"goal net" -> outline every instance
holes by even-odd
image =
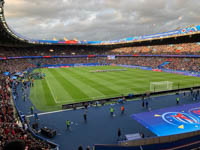
[[[164,81],[160,82],[150,82],[150,91],[153,92],[157,92],[161,91],[172,90],[173,86],[173,82],[167,81]]]

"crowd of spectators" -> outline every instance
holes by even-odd
[[[93,63],[98,63],[102,65],[105,64],[116,64],[129,65],[142,66],[151,67],[154,69],[158,68],[159,66],[165,62],[169,62],[162,68],[169,69],[187,71],[194,71],[198,72],[199,70],[200,62],[200,58],[193,58],[187,57],[189,58],[182,57],[184,58],[174,57],[144,57],[140,56],[116,57],[112,60],[108,59],[105,55],[105,57],[90,57],[92,58],[85,57],[65,58],[46,58],[26,59],[22,59],[2,60],[0,62],[0,69],[4,72],[10,72],[11,74],[25,70],[32,67],[48,65],[68,64],[72,64]]]
[[[123,55],[130,54],[143,54],[160,55],[199,55],[200,53],[200,43],[183,43],[181,44],[176,44],[162,45],[146,46],[130,47],[126,47],[114,49],[109,52],[111,54],[121,54],[119,55],[125,54]]]
[[[190,71],[199,71],[200,62],[200,58],[191,57],[154,57],[156,56],[148,57],[144,57],[138,56],[135,54],[157,54],[162,55],[166,54],[171,55],[184,55],[193,54],[198,55],[200,51],[200,43],[186,43],[184,44],[163,45],[151,46],[129,47],[118,48],[106,50],[107,49],[83,48],[80,49],[72,47],[66,50],[64,47],[58,48],[33,47],[31,48],[10,48],[0,47],[0,57],[4,58],[6,59],[0,60],[0,121],[0,149],[2,149],[10,142],[14,140],[19,140],[23,141],[27,149],[50,149],[49,145],[37,139],[37,140],[24,128],[18,124],[15,114],[15,110],[12,103],[11,87],[13,81],[7,77],[2,74],[5,72],[10,72],[11,74],[25,70],[29,68],[37,66],[61,64],[90,63],[109,64],[107,63],[116,64],[131,65],[152,67],[153,68],[158,68],[158,66],[167,61],[170,62],[162,68],[170,69]],[[93,56],[89,57],[60,58],[40,58],[30,59],[11,59],[9,60],[5,57],[32,56],[47,56],[84,55],[99,55],[97,54],[113,55],[136,55],[134,56],[128,56],[124,57],[118,56],[112,60],[108,59],[106,56],[102,57]]]
[[[164,68],[169,69],[181,70],[186,71],[194,71],[199,72],[200,70],[200,59],[198,58],[181,58],[183,59],[177,58],[171,58],[171,59],[170,63],[165,66],[164,67]]]
[[[16,60],[12,60],[12,62],[6,61],[1,61],[0,70],[0,150],[5,150],[9,149],[9,150],[13,149],[18,149],[19,145],[21,145],[20,148],[23,149],[23,148],[27,150],[50,150],[50,145],[43,141],[37,139],[33,137],[31,133],[27,130],[27,125],[20,123],[15,110],[12,99],[11,89],[13,84],[13,80],[12,80],[8,77],[4,76],[3,73],[5,71],[9,71],[13,72],[18,71],[21,69],[25,69],[29,66],[27,66],[26,62],[24,66],[21,61],[19,64]]]
[[[17,72],[21,72],[19,71],[25,70],[31,67],[34,67],[34,64],[32,62],[31,63],[29,59],[13,59],[11,60],[4,60],[0,61],[0,70],[3,72],[10,72],[11,74]]]
[[[144,46],[134,46],[136,47],[131,46],[127,47],[128,46],[124,46],[120,48],[104,47],[92,46],[88,47],[86,46],[80,47],[76,46],[60,47],[49,46],[41,47],[43,46],[27,47],[0,47],[0,57],[5,57],[26,56],[56,56],[77,55],[103,55],[101,54],[108,55],[126,55],[143,54],[148,55],[146,54],[157,55],[166,55],[164,54],[171,55],[199,55],[200,53],[200,43],[198,42],[196,43],[192,43],[172,44],[164,45]]]

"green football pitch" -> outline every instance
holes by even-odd
[[[30,97],[33,103],[39,110],[43,111],[47,111],[60,110],[63,104],[67,104],[86,101],[112,97],[121,96],[122,94],[127,95],[131,93],[135,94],[144,93],[150,90],[150,83],[153,82],[169,81],[173,82],[173,89],[179,88],[190,87],[200,85],[200,78],[196,77],[192,77],[180,75],[161,72],[156,72],[136,69],[126,68],[115,66],[98,66],[94,67],[84,67],[66,68],[42,69],[33,71],[37,72],[41,72],[45,74],[45,79],[39,80],[35,80],[35,85],[31,88],[31,92]],[[91,71],[102,70],[109,70],[111,69],[126,69],[126,71],[101,72],[93,73]]]

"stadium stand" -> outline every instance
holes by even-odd
[[[40,140],[36,139],[32,136],[30,132],[27,131],[27,124],[21,124],[19,123],[19,119],[16,118],[16,112],[13,105],[11,92],[13,81],[8,78],[1,75],[0,78],[0,102],[1,106],[0,115],[0,139],[1,143],[0,145],[0,149],[2,149],[8,145],[15,141],[20,140],[24,141],[25,145],[27,149],[49,149],[52,147],[46,143]]]
[[[34,58],[14,59],[10,59],[7,57],[31,56],[40,55],[46,56],[51,55],[51,56],[63,54],[67,51],[65,50],[58,50],[58,53],[54,54],[48,51],[46,52],[42,50],[37,50],[34,54],[31,50],[28,53],[26,49],[21,48],[20,47],[21,51],[16,50],[19,48],[11,48],[3,47],[1,53],[2,60],[0,60],[1,80],[1,89],[0,87],[1,93],[1,146],[2,148],[12,141],[19,140],[19,139],[25,141],[26,146],[30,149],[34,149],[41,148],[50,149],[50,147],[47,143],[37,139],[37,140],[27,131],[21,126],[16,122],[18,122],[15,118],[14,112],[14,108],[12,104],[12,99],[11,101],[12,95],[10,94],[10,90],[12,87],[12,80],[2,75],[4,72],[8,72],[12,74],[26,70],[33,67],[36,67],[39,62],[41,66],[49,65],[62,64],[91,63],[95,63],[97,62],[101,64],[107,63],[116,64],[141,66],[145,66],[154,68],[158,68],[159,65],[167,61],[170,62],[162,68],[178,70],[195,71],[199,71],[200,59],[195,57],[186,56],[182,57],[171,56],[166,57],[156,56],[139,56],[135,55],[129,56],[123,56],[124,53],[120,51],[117,56],[115,60],[108,60],[106,56],[102,57],[97,57],[96,55],[102,54],[101,52],[99,53],[96,52],[94,57],[88,57],[88,53],[86,51],[85,53],[81,52],[82,55],[86,55],[86,57],[82,57],[74,55],[69,55],[75,57],[73,58],[68,57],[64,58],[60,57],[54,58]],[[196,46],[196,43],[190,44],[184,44],[186,48],[192,46],[190,45]],[[166,50],[169,49],[170,45],[166,45],[161,48]],[[194,54],[193,51],[186,52],[189,54]],[[110,54],[114,55],[114,49]],[[67,49],[68,53],[73,53],[73,51],[68,51]],[[159,54],[166,54],[165,51],[164,53],[160,52]],[[171,54],[171,49],[167,54]],[[143,54],[142,52],[138,52],[139,54]],[[154,46],[158,48],[160,46]],[[135,47],[131,47],[133,50]],[[141,47],[136,47],[138,49]],[[198,52],[196,49],[195,47],[196,52]],[[34,147],[37,145],[37,148]],[[140,48],[143,49],[143,47]]]
[[[150,67],[154,69],[161,68],[168,69],[199,72],[200,60],[200,50],[199,35],[198,33],[190,34],[182,36],[168,37],[164,39],[159,39],[129,43],[124,43],[113,45],[97,45],[93,46],[89,45],[54,45],[56,44],[48,45],[44,45],[32,42],[32,43],[15,35],[8,33],[8,27],[5,22],[1,21],[4,19],[2,6],[1,9],[0,35],[1,42],[0,40],[0,103],[1,107],[0,112],[0,149],[6,148],[9,143],[18,140],[23,141],[28,150],[44,149],[48,150],[57,147],[49,143],[34,137],[27,128],[27,122],[20,122],[19,116],[12,100],[13,96],[11,91],[14,81],[7,76],[2,74],[9,71],[10,75],[27,70],[28,69],[40,66],[60,64],[77,64],[88,63],[111,64],[132,65]],[[107,55],[114,55],[117,57],[113,60],[109,60]],[[0,3],[3,7],[4,4]],[[17,82],[14,86],[17,86]]]

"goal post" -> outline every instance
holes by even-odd
[[[150,82],[150,91],[152,92],[156,92],[163,91],[172,90],[173,88],[173,82],[167,81],[163,81],[159,82]]]

